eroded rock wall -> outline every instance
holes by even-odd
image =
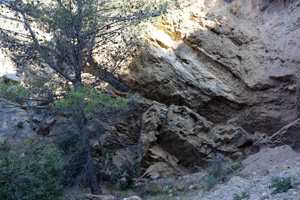
[[[278,0],[273,1],[257,0],[246,1],[236,0],[229,2],[218,0],[200,0],[196,1],[184,1],[180,10],[172,11],[164,18],[163,22],[146,34],[145,43],[128,68],[123,71],[123,80],[134,89],[144,94],[147,98],[152,99],[167,105],[184,105],[208,120],[218,125],[241,127],[250,134],[254,141],[264,141],[264,144],[272,143],[268,138],[299,117],[299,95],[300,49],[300,1]],[[300,148],[298,144],[292,146],[296,149]]]
[[[230,1],[214,0],[191,0],[182,2],[181,9],[170,11],[164,18],[163,22],[152,28],[145,34],[145,41],[140,50],[133,58],[129,66],[122,70],[121,77],[131,88],[143,94],[148,100],[143,99],[140,107],[134,114],[126,116],[122,119],[112,119],[105,121],[95,119],[88,128],[96,138],[90,142],[95,146],[120,148],[118,161],[128,158],[139,159],[144,175],[156,177],[160,174],[179,174],[183,172],[193,172],[220,153],[231,159],[238,159],[256,151],[261,147],[287,144],[298,150],[300,149],[299,135],[299,92],[300,52],[300,0],[234,0]],[[76,126],[68,116],[49,115],[40,113],[25,120],[34,122],[30,131],[44,135],[59,135],[77,131]],[[13,128],[2,127],[3,131],[16,129],[15,123]],[[24,112],[16,109],[16,113],[20,112],[22,117]]]
[[[139,152],[141,152],[140,158],[142,170],[146,175],[153,176],[161,174],[173,173],[192,172],[198,171],[201,168],[205,167],[207,162],[214,159],[219,153],[231,159],[235,159],[242,158],[245,154],[245,150],[252,145],[253,141],[246,131],[239,127],[216,125],[202,117],[185,106],[178,106],[172,105],[168,107],[162,104],[157,103],[152,106],[143,114],[141,128],[140,143],[141,148]]]

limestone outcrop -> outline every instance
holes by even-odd
[[[162,104],[155,104],[148,109],[144,114],[142,118],[140,141],[140,157],[142,170],[145,174],[151,177],[161,174],[180,174],[186,172],[193,172],[205,167],[207,162],[215,158],[217,154],[222,154],[229,158],[234,159],[242,158],[244,155],[244,151],[252,145],[252,139],[246,131],[239,127],[220,126],[208,121],[185,106],[178,106],[172,105],[168,107]]]
[[[186,106],[216,125],[239,127],[248,133],[254,141],[258,141],[262,136],[268,138],[275,134],[279,134],[281,129],[299,118],[300,34],[300,1],[284,1],[280,0],[274,1],[257,0],[249,1],[218,1],[214,0],[198,1],[184,1],[181,9],[169,12],[162,22],[148,32],[145,37],[145,43],[127,68],[123,70],[123,80],[135,90],[140,92],[148,98],[167,105]],[[279,144],[288,144],[289,140],[283,138]],[[299,145],[294,145],[295,149],[299,149]],[[266,139],[272,144],[273,139]]]

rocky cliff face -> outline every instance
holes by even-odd
[[[143,151],[142,166],[150,167],[150,160],[160,161],[169,159],[169,165],[176,169],[178,162],[187,167],[192,164],[196,165],[201,163],[201,159],[212,157],[219,153],[237,158],[258,150],[258,147],[287,144],[292,146],[296,150],[300,149],[299,134],[299,103],[300,41],[300,1],[289,1],[277,0],[273,1],[257,0],[246,1],[236,0],[228,1],[214,0],[182,1],[181,9],[170,11],[161,23],[151,29],[145,36],[145,42],[129,66],[123,72],[123,80],[135,90],[141,92],[146,98],[154,100],[166,105],[159,108],[155,106],[150,108],[143,116],[141,128],[141,142]],[[209,125],[199,125],[199,121],[207,121]],[[198,126],[202,127],[201,131],[194,131]],[[193,163],[186,156],[192,156]],[[171,121],[168,113],[173,113]],[[166,168],[162,164],[161,169]],[[163,150],[168,153],[162,154]]]
[[[287,1],[279,0],[273,1],[257,0],[245,1],[235,0],[231,1],[201,0],[184,2],[180,10],[171,11],[158,26],[147,33],[145,43],[128,68],[124,70],[123,79],[134,89],[144,94],[147,98],[152,99],[167,105],[185,105],[196,113],[217,125],[241,127],[248,132],[257,144],[273,144],[274,139],[269,141],[268,137],[279,131],[286,136],[281,138],[281,143],[291,143],[295,149],[300,149],[300,144],[287,138],[297,135],[289,128],[281,129],[286,126],[294,126],[299,116],[299,101],[300,43],[300,1]]]
[[[139,157],[144,175],[156,177],[159,173],[174,174],[194,171],[203,165],[207,160],[212,159],[220,153],[233,160],[257,151],[261,147],[288,144],[298,151],[300,147],[299,119],[300,37],[300,0],[251,0],[247,1],[237,0],[191,0],[183,1],[180,9],[171,11],[165,16],[163,21],[147,32],[139,52],[135,54],[129,66],[123,69],[121,77],[131,88],[143,94],[148,100],[143,101],[138,112],[121,120],[106,122],[94,122],[90,129],[94,132],[101,135],[98,141],[93,141],[96,146],[110,145],[128,147],[132,158]],[[73,127],[60,118],[45,126],[41,118],[37,131],[44,135],[70,131]],[[106,132],[102,133],[103,128]]]

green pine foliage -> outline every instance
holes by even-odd
[[[11,200],[44,200],[57,199],[63,192],[62,178],[64,174],[64,168],[65,164],[61,152],[53,145],[41,139],[30,139],[28,140],[11,144],[7,142],[0,144],[0,199]]]
[[[25,98],[28,92],[26,88],[16,83],[10,83],[6,84],[0,84],[0,98],[3,98],[9,101],[15,102],[16,101],[20,99]]]
[[[104,109],[115,110],[121,110],[126,108],[127,104],[127,99],[122,97],[118,98],[113,98],[105,94],[98,91],[94,88],[90,86],[83,86],[77,91],[69,91],[64,98],[55,102],[54,101],[53,107],[54,109],[65,110],[71,110],[75,115],[79,115],[91,113],[95,113],[103,111]]]

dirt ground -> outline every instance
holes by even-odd
[[[257,200],[300,200],[300,154],[292,150],[290,146],[286,145],[274,148],[266,148],[242,161],[243,165],[243,168],[238,170],[233,173],[228,175],[227,180],[216,185],[209,191],[203,189],[205,186],[205,180],[208,175],[206,171],[178,177],[171,177],[151,181],[150,184],[156,185],[161,190],[165,191],[165,194],[159,198],[155,197],[145,197],[142,199],[151,200],[161,199],[176,200],[238,200],[242,199]],[[293,188],[285,192],[274,195],[270,195],[275,188],[269,188],[274,177],[291,177]],[[243,193],[246,195],[242,198]],[[228,166],[224,166],[225,170]]]
[[[226,183],[217,185],[209,192],[199,192],[196,196],[186,199],[191,200],[234,200],[235,195],[239,195],[241,198],[243,193],[248,194],[246,199],[255,200],[300,200],[300,188],[299,184],[300,180],[300,154],[292,150],[290,146],[285,145],[280,147],[263,149],[259,152],[250,156],[245,160],[243,161],[244,167],[239,173],[238,175],[234,176]],[[274,189],[270,189],[269,186],[271,183],[272,177],[291,177],[294,187],[283,193],[272,195],[271,194]]]

